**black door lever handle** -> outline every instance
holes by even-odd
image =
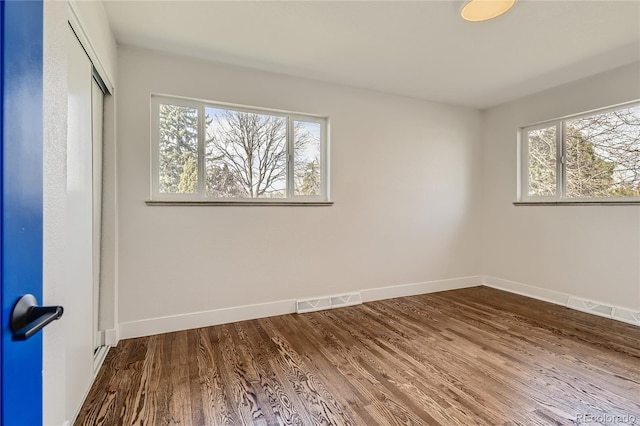
[[[26,294],[19,299],[14,306],[10,318],[10,326],[13,333],[12,340],[17,341],[26,340],[35,334],[51,322],[60,318],[63,314],[63,306],[48,306],[42,307],[37,305],[37,300],[32,294]]]

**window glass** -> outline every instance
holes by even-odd
[[[286,197],[287,171],[287,151],[286,118],[283,117],[206,107],[205,112],[206,130],[206,187],[207,195],[214,197],[258,198],[262,197],[275,198]]]
[[[328,201],[328,171],[326,163],[328,147],[327,118],[302,114],[170,97],[151,95],[152,119],[152,201],[201,202],[209,201],[263,203],[270,204],[293,199],[305,203],[323,203]]]
[[[549,199],[583,201],[620,201],[624,202],[640,200],[640,102],[623,106],[608,108],[595,112],[557,120],[523,129],[521,133],[523,143],[522,172],[522,196],[532,201],[549,201]]]
[[[321,127],[320,123],[300,121],[294,121],[294,189],[295,195],[320,195],[321,183]]]
[[[556,126],[533,130],[527,131],[528,153],[528,179],[529,183],[528,192],[529,196],[552,196],[556,194],[557,149],[556,138]]]
[[[640,197],[640,105],[566,121],[566,196],[571,198],[590,197]]]
[[[198,186],[198,142],[197,138],[198,124],[198,109],[173,105],[159,104],[159,192],[164,193],[196,193]]]

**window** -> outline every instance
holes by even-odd
[[[520,201],[541,202],[549,201],[574,202],[640,201],[640,102],[633,103],[543,123],[523,128],[520,135],[521,151]]]
[[[327,119],[322,117],[166,97],[152,95],[152,112],[152,201],[175,202],[299,203],[328,202]]]

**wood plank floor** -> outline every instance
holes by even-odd
[[[375,302],[358,306],[301,315],[294,314],[128,340],[111,349],[75,425],[511,425],[640,424],[640,328],[485,287],[465,289]]]

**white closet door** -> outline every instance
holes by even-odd
[[[80,374],[70,375],[66,381],[66,400],[71,404],[82,400],[93,375],[93,197],[92,122],[92,64],[73,32],[69,28],[68,39],[68,124],[67,147],[67,201],[68,285],[70,289],[66,296],[64,320],[74,324],[74,333],[66,337],[66,353],[67,371],[76,371]],[[73,412],[76,408],[69,405],[66,412]]]
[[[103,112],[103,93],[96,81],[92,79],[92,112],[93,156],[93,331],[94,351],[104,344],[99,322],[99,315],[101,256],[102,194],[102,180]]]

